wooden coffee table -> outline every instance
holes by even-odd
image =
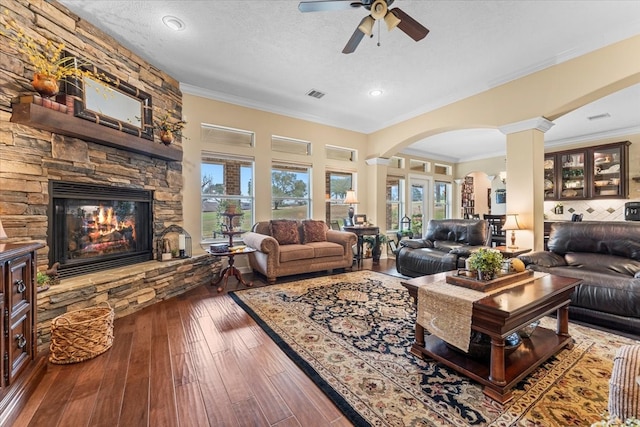
[[[484,394],[501,403],[507,403],[512,397],[512,388],[545,361],[565,347],[572,348],[573,341],[568,332],[568,308],[574,287],[582,282],[578,279],[552,275],[547,275],[527,283],[496,292],[477,301],[473,305],[471,330],[487,334],[491,340],[490,361],[473,358],[462,352],[453,349],[442,340],[434,335],[425,335],[423,327],[416,322],[415,329],[415,342],[410,351],[420,358],[427,356],[482,384]],[[505,337],[519,330],[553,311],[557,311],[557,321],[556,332],[539,326],[529,338],[523,338],[519,347],[509,355],[505,355]],[[446,272],[402,281],[417,305],[418,288],[436,282],[445,280],[446,275],[456,272]]]

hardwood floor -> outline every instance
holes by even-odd
[[[85,362],[68,365],[49,365],[44,378],[17,419],[15,426],[107,426],[112,427],[163,426],[346,426],[351,425],[319,388],[315,386],[244,311],[238,307],[226,293],[218,294],[213,286],[202,286],[181,296],[156,304],[130,316],[116,320],[114,345],[108,352]],[[371,260],[365,260],[364,268],[396,275],[394,260],[381,260],[380,266],[371,266]],[[247,276],[258,286],[265,286],[264,278]],[[232,277],[227,290],[234,290],[236,281]]]

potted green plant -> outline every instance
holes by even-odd
[[[382,247],[384,247],[388,241],[388,237],[384,234],[379,234],[378,237],[379,245],[376,249],[375,244],[375,236],[363,236],[363,240],[367,247],[371,252],[371,256],[375,262],[379,261]]]
[[[503,260],[502,254],[496,250],[485,248],[481,248],[470,255],[468,264],[470,269],[477,271],[479,280],[490,280],[494,278],[496,274],[501,268]]]

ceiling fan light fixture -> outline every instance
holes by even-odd
[[[400,24],[401,20],[394,14],[390,11],[385,15],[384,20],[385,22],[389,32]]]
[[[371,6],[370,10],[371,14],[371,17],[377,20],[384,18],[386,15],[388,10],[386,1],[384,0],[376,0]]]
[[[373,28],[375,21],[371,16],[368,16],[364,18],[364,19],[358,27],[359,30],[366,35],[369,36],[372,34]]]

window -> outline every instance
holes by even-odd
[[[334,146],[326,145],[326,158],[329,159],[340,160],[352,162],[356,162],[356,151],[352,149]]]
[[[389,167],[394,168],[404,168],[404,158],[392,156],[390,159]]]
[[[386,181],[386,230],[399,230],[399,226],[402,212],[402,204],[404,197],[404,177],[387,176]]]
[[[434,173],[437,174],[450,176],[452,173],[451,166],[436,163],[434,166]]]
[[[273,164],[272,169],[272,219],[293,219],[302,220],[310,217],[310,167],[287,164]]]
[[[420,160],[410,159],[409,164],[410,170],[412,171],[429,173],[431,170],[431,163],[429,162],[424,161]]]
[[[344,225],[344,220],[348,215],[349,206],[342,203],[346,196],[346,192],[354,187],[353,173],[343,172],[335,172],[327,171],[325,175],[326,183],[326,221],[328,225],[337,220],[340,226]]]
[[[450,218],[451,216],[450,208],[451,204],[451,184],[447,182],[436,181],[434,187],[434,208],[433,219],[443,219]]]
[[[283,137],[273,135],[271,141],[272,139],[272,151],[282,152],[286,153],[306,155],[311,155],[311,142],[306,141]]]
[[[229,145],[236,147],[252,147],[254,144],[254,133],[249,131],[242,130],[218,126],[206,124],[201,124],[201,141],[205,143],[211,143]]]
[[[205,241],[213,239],[226,239],[220,232],[226,223],[220,214],[225,211],[227,206],[232,202],[240,207],[243,215],[235,218],[234,226],[239,227],[244,230],[249,230],[253,223],[253,206],[254,202],[253,189],[253,160],[248,158],[232,157],[207,153],[202,153],[201,172],[201,240]]]

